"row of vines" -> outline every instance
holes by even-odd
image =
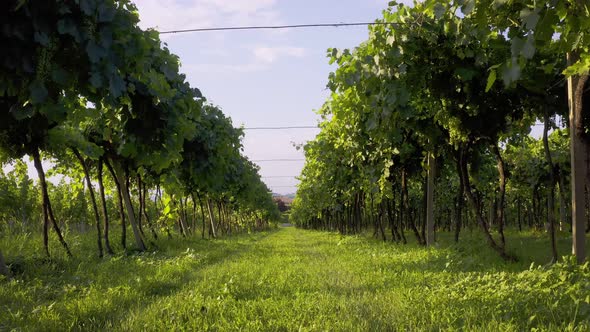
[[[44,254],[50,256],[50,227],[67,255],[72,255],[62,228],[72,226],[63,219],[73,219],[72,223],[92,224],[97,234],[98,255],[114,252],[112,241],[115,221],[122,248],[127,248],[126,232],[130,227],[135,249],[143,250],[162,233],[177,232],[185,236],[198,232],[213,237],[234,231],[263,228],[278,217],[278,211],[254,164],[242,155],[242,130],[235,127],[219,108],[207,102],[198,89],[191,87],[179,70],[179,59],[170,52],[154,30],[143,30],[138,27],[139,18],[136,7],[128,0],[33,1],[11,0],[0,4],[0,120],[0,156],[4,165],[12,165],[1,177],[1,194],[0,230],[5,236],[16,229],[37,229],[42,224]],[[22,158],[31,157],[40,180],[36,183],[29,179]],[[46,180],[50,175],[63,177],[61,182]]]
[[[352,51],[329,49],[328,56],[337,69],[330,74],[328,86],[332,93],[320,111],[322,132],[305,146],[306,162],[291,217],[299,227],[334,230],[348,234],[370,229],[379,237],[405,243],[410,235],[423,245],[432,245],[438,230],[452,231],[457,242],[464,227],[480,228],[488,244],[506,260],[518,259],[507,249],[505,229],[529,227],[546,230],[551,237],[553,260],[559,259],[554,237],[558,230],[573,233],[573,252],[581,263],[585,258],[585,233],[590,230],[588,218],[589,163],[588,108],[588,70],[590,66],[590,8],[586,1],[519,0],[503,1],[481,0],[427,0],[411,7],[391,2],[381,18],[369,30],[369,38]],[[534,127],[543,133],[539,140],[528,135]]]

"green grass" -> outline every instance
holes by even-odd
[[[20,271],[13,280],[0,280],[0,330],[47,331],[57,330],[112,331],[215,330],[346,331],[435,330],[456,330],[515,331],[536,329],[590,331],[590,269],[587,264],[581,267],[572,264],[571,259],[552,267],[539,265],[549,260],[546,235],[530,233],[509,234],[508,242],[521,259],[518,263],[505,264],[488,249],[477,233],[465,233],[460,245],[452,244],[450,235],[441,233],[437,247],[427,249],[411,244],[405,246],[381,242],[361,236],[341,236],[333,233],[306,231],[293,228],[282,228],[268,232],[239,235],[218,240],[176,239],[158,241],[158,252],[114,256],[100,260],[91,256],[93,238],[69,236],[76,258],[68,259],[58,255],[50,261],[39,258],[38,238],[30,236],[3,240],[2,247],[9,261],[17,260]],[[564,234],[560,240],[560,251],[565,254],[569,249],[568,240]]]

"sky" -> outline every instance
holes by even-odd
[[[368,38],[368,27],[351,27],[273,30],[199,32],[180,34],[162,34],[161,38],[170,50],[180,58],[182,72],[186,74],[191,86],[199,88],[208,101],[220,107],[226,115],[232,118],[234,126],[254,127],[307,126],[317,125],[319,118],[314,111],[320,108],[329,95],[326,85],[329,73],[336,68],[329,65],[326,50],[331,47],[342,48],[353,48]],[[387,6],[389,0],[134,0],[139,10],[141,28],[153,28],[159,31],[214,27],[354,22],[371,22],[380,17],[382,12]],[[295,193],[296,178],[303,166],[303,152],[296,149],[293,145],[303,143],[314,138],[320,129],[306,129],[274,130],[245,130],[244,154],[252,160],[285,159],[298,159],[294,161],[275,161],[257,162],[264,181],[274,193]]]

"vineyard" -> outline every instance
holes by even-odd
[[[409,6],[392,0],[379,19],[368,25],[368,39],[353,49],[328,48],[327,57],[333,69],[328,78],[329,97],[318,111],[320,133],[312,140],[295,147],[306,155],[294,200],[277,204],[256,163],[244,151],[245,126],[235,127],[230,117],[188,82],[179,57],[172,53],[156,29],[141,29],[139,9],[129,0],[32,1],[11,0],[0,3],[0,203],[0,330],[424,330],[586,330],[590,328],[590,272],[587,242],[590,231],[590,6],[585,0],[425,0]],[[28,174],[34,167],[36,180]]]
[[[171,227],[185,237],[194,234],[211,237],[242,230],[262,229],[278,218],[278,211],[259,176],[257,167],[241,154],[241,129],[234,128],[218,107],[209,104],[197,88],[189,86],[184,75],[179,72],[179,59],[168,51],[154,30],[143,31],[137,26],[138,18],[134,5],[128,1],[84,1],[79,4],[66,2],[33,3],[8,1],[2,4],[2,40],[6,47],[1,54],[0,91],[1,98],[0,149],[3,160],[14,163],[13,171],[2,177],[2,219],[10,221],[9,228],[26,231],[37,224],[38,213],[42,213],[44,254],[51,258],[50,240],[59,242],[68,256],[73,256],[59,223],[69,220],[87,220],[96,227],[96,254],[101,257],[128,248],[126,232],[129,224],[133,238],[133,249],[144,251],[160,236],[171,236]],[[32,157],[39,179],[38,184],[33,184],[21,159],[26,155]],[[62,182],[56,184],[48,182],[43,162],[46,158],[53,162],[52,174],[62,174]],[[119,232],[117,245],[111,242],[112,232]],[[121,228],[110,227],[115,219]],[[50,237],[50,228],[56,238]]]
[[[588,168],[587,104],[582,103],[588,94],[588,20],[582,20],[575,8],[588,16],[588,6],[581,1],[568,3],[513,1],[503,6],[493,1],[428,1],[411,7],[391,2],[390,7],[371,29],[369,39],[352,51],[328,49],[330,59],[338,68],[331,74],[328,85],[333,94],[318,112],[322,116],[321,133],[304,147],[307,159],[292,216],[301,227],[339,231],[344,234],[354,234],[370,228],[385,241],[407,242],[407,236],[414,236],[422,245],[434,245],[437,230],[454,231],[455,241],[459,241],[462,228],[476,226],[481,229],[489,246],[508,262],[517,260],[505,239],[505,228],[546,229],[551,242],[552,262],[561,257],[555,244],[556,231],[573,232],[573,252],[582,264],[586,256],[585,235],[590,229],[588,206]],[[530,137],[531,127],[542,125],[542,139]]]

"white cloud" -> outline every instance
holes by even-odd
[[[302,57],[306,55],[306,51],[304,48],[296,47],[273,47],[259,46],[254,48],[253,52],[255,57],[260,61],[268,63],[271,63],[281,57]]]
[[[248,73],[264,71],[269,69],[277,59],[288,57],[302,57],[308,54],[307,50],[303,48],[286,46],[280,47],[256,46],[250,50],[255,58],[252,61],[243,63],[222,63],[194,64],[184,65],[181,67],[184,72],[193,73],[217,73],[221,74],[234,73]]]
[[[143,28],[155,28],[159,30],[173,30],[205,27],[222,26],[274,24],[280,23],[279,12],[275,7],[277,0],[136,0],[135,3],[138,8],[141,21],[139,25]]]
[[[211,48],[209,49],[201,49],[200,48],[199,53],[205,56],[211,56],[219,58],[226,58],[230,56],[231,56],[231,54],[228,50],[221,48]]]
[[[206,73],[227,74],[244,73],[248,73],[262,71],[268,69],[268,66],[258,63],[246,63],[242,64],[206,64],[188,65],[182,67],[183,71],[190,73]]]

